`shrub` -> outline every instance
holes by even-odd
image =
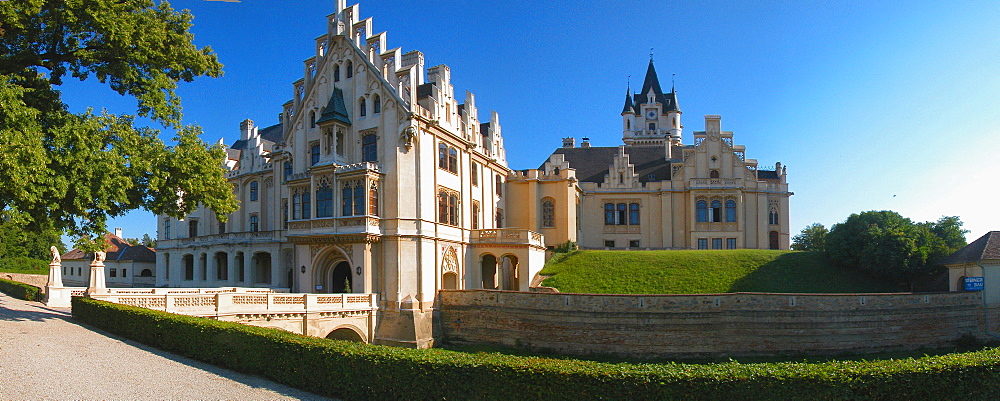
[[[667,399],[934,399],[950,393],[968,399],[995,399],[1000,392],[1000,349],[990,349],[960,354],[896,360],[742,364],[735,362],[716,364],[626,364],[494,354],[471,354],[437,349],[417,350],[313,338],[276,330],[142,309],[83,298],[73,298],[73,318],[140,342],[227,368],[258,375],[317,394],[348,399],[479,399],[488,400],[533,399],[571,400],[600,399],[662,400]]]
[[[0,271],[7,272],[35,274],[48,274],[48,261],[27,257],[17,257],[9,257],[0,259]]]
[[[31,301],[42,301],[43,299],[42,292],[40,288],[27,284],[4,279],[0,279],[0,291],[10,296],[21,299]]]

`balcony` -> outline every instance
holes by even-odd
[[[169,240],[162,240],[163,245],[157,248],[164,248],[173,247],[170,245],[185,246],[192,244],[204,245],[218,243],[225,243],[237,241],[242,242],[251,242],[258,243],[271,242],[274,237],[274,231],[259,231],[255,232],[235,232],[184,238],[180,238]]]
[[[470,237],[470,242],[474,244],[510,244],[534,246],[544,248],[544,243],[542,234],[525,229],[507,228],[503,229],[494,229],[472,230]]]
[[[325,218],[310,220],[289,221],[288,226],[288,230],[330,229],[338,231],[353,232],[377,232],[380,224],[380,219],[375,216],[348,216],[350,217]]]

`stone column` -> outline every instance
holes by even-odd
[[[287,280],[287,269],[281,261],[280,249],[272,249],[271,256],[271,288],[287,287],[281,283]]]
[[[226,254],[229,260],[227,264],[228,274],[228,283],[230,286],[237,287],[238,276],[237,267],[238,267],[237,256],[239,254],[233,251]]]
[[[53,260],[49,265],[49,272],[47,284],[47,287],[63,287],[62,275],[61,268],[61,261],[57,260]]]
[[[96,295],[104,295],[109,293],[106,283],[104,260],[106,256],[105,252],[95,252],[95,257],[90,266],[90,274],[88,287],[85,293],[89,296]]]

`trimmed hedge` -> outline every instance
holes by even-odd
[[[1000,348],[938,356],[892,360],[799,363],[639,364],[615,363],[478,353],[472,354],[438,349],[418,350],[321,339],[276,330],[155,311],[82,298],[73,298],[73,316],[80,321],[154,347],[242,372],[262,376],[278,382],[318,394],[350,400],[384,399],[481,400],[541,399],[554,400],[608,399],[647,400],[687,399],[698,400],[736,399],[745,400],[796,399],[933,399],[956,397],[967,399],[995,399],[1000,396]]]
[[[39,288],[28,284],[4,279],[0,279],[0,291],[10,296],[21,299],[31,301],[44,301],[42,290]]]

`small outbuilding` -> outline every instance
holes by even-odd
[[[1000,296],[1000,231],[992,231],[945,258],[940,263],[949,269],[949,291],[985,290],[988,298]]]
[[[106,252],[105,268],[106,284],[110,287],[153,287],[155,283],[155,266],[156,254],[154,249],[141,245],[133,245],[122,238],[120,229],[116,229],[116,234],[109,233],[105,234]],[[63,281],[64,285],[71,286],[88,286],[90,264],[94,257],[93,252],[85,252],[79,249],[74,249],[61,256]]]

